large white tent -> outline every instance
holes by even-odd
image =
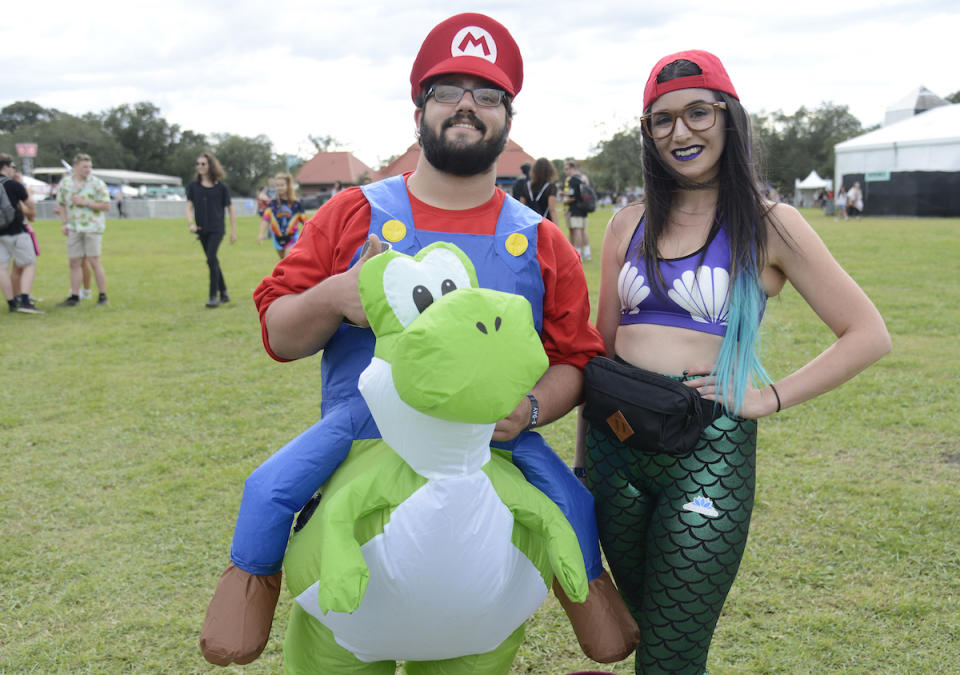
[[[935,216],[960,215],[960,103],[937,107],[836,145],[835,184],[849,188],[856,180],[860,183],[865,195],[865,213],[877,215],[926,215]]]
[[[808,176],[803,180],[795,179],[794,198],[794,205],[798,207],[810,207],[816,205],[816,194],[822,190],[828,191],[832,190],[832,180],[820,177],[816,170],[812,170]]]

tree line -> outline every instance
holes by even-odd
[[[155,173],[180,177],[185,183],[195,176],[195,159],[202,151],[211,151],[223,165],[227,175],[225,181],[235,195],[254,195],[267,176],[286,167],[285,159],[274,152],[271,140],[265,135],[246,137],[228,133],[204,134],[182,129],[164,119],[159,108],[150,102],[125,104],[99,112],[77,116],[52,108],[45,108],[31,101],[18,101],[0,109],[0,151],[16,156],[15,144],[29,142],[38,144],[38,154],[34,161],[34,166],[61,166],[61,160],[69,163],[76,154],[83,152],[91,155],[95,166]]]
[[[187,182],[193,178],[195,158],[206,149],[214,153],[228,174],[225,181],[235,195],[253,195],[268,176],[286,167],[285,158],[274,152],[271,140],[265,135],[247,137],[226,133],[204,135],[165,121],[159,108],[150,102],[127,103],[98,113],[87,113],[79,117],[29,101],[18,101],[0,109],[0,151],[15,155],[16,142],[38,143],[37,166],[59,166],[61,160],[70,161],[77,152],[86,152],[94,158],[95,166],[125,169],[177,176]],[[803,179],[813,169],[824,178],[832,178],[835,169],[834,145],[878,127],[864,128],[847,106],[826,102],[813,109],[802,107],[793,113],[751,114],[755,158],[759,160],[763,179],[781,193],[792,194],[795,178]],[[641,158],[642,135],[639,119],[598,144],[584,165],[596,190],[618,193],[642,185]],[[340,144],[331,136],[309,137],[319,153]],[[960,103],[960,90],[946,97],[952,103]],[[554,160],[561,168],[563,160]]]

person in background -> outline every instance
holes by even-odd
[[[279,257],[284,258],[292,246],[296,243],[299,238],[302,227],[306,220],[302,203],[297,199],[295,187],[292,175],[288,173],[276,174],[273,180],[276,190],[276,196],[268,204],[262,216],[260,232],[258,236],[258,243],[269,237]]]
[[[12,213],[0,214],[0,288],[7,302],[9,311],[33,314],[44,313],[36,308],[30,297],[30,293],[36,269],[36,253],[31,236],[27,229],[27,220],[35,217],[36,211],[33,198],[21,182],[15,179],[16,167],[11,155],[0,153],[0,188],[4,191]],[[17,279],[16,294],[9,268],[12,261]]]
[[[58,202],[61,207],[62,233],[67,237],[67,250],[70,268],[70,295],[57,306],[68,307],[79,305],[84,261],[85,257],[92,269],[99,291],[97,306],[108,305],[105,272],[101,263],[102,239],[106,224],[106,213],[110,208],[111,202],[107,186],[102,180],[92,174],[92,161],[89,155],[81,153],[75,156],[72,166],[72,173],[62,179],[57,195]]]
[[[841,218],[847,221],[849,217],[847,212],[848,194],[844,186],[842,184],[836,193],[835,200],[836,214],[834,220],[837,221]]]
[[[258,217],[262,218],[265,211],[271,200],[276,197],[276,186],[274,178],[271,177],[265,186],[262,186],[257,195],[257,202],[256,204]]]
[[[662,449],[647,440],[630,440],[641,426],[599,420],[586,408],[581,419],[576,462],[594,496],[602,546],[618,586],[639,625],[642,639],[636,654],[636,673],[704,674],[713,633],[745,548],[755,489],[757,420],[831,391],[889,352],[892,343],[879,312],[796,209],[761,197],[750,154],[749,118],[720,59],[706,51],[692,50],[666,56],[655,65],[644,88],[643,147],[644,202],[627,206],[610,220],[603,246],[597,321],[610,360],[597,362],[633,381],[632,398],[639,406],[645,381],[674,386],[681,382],[695,392],[705,418],[700,435],[690,446]],[[757,355],[757,336],[767,298],[778,295],[788,280],[837,338],[824,352],[776,382],[765,373]],[[587,401],[606,384],[587,379]],[[622,407],[636,419],[648,419],[629,407]]]
[[[564,165],[564,170],[566,175],[565,186],[565,194],[566,212],[568,216],[568,225],[571,243],[580,254],[581,259],[585,261],[591,260],[591,254],[588,234],[586,229],[588,218],[588,213],[582,205],[583,200],[581,196],[580,187],[589,180],[580,172],[578,164],[572,160],[567,160]]]
[[[204,251],[209,272],[209,292],[206,307],[214,308],[230,300],[218,257],[218,250],[225,233],[225,213],[229,213],[231,229],[230,244],[235,243],[237,238],[235,213],[229,189],[223,181],[225,173],[218,160],[210,152],[204,152],[197,158],[195,179],[188,185],[186,211],[189,230],[197,235]]]
[[[848,217],[852,215],[858,220],[861,218],[864,205],[864,198],[859,182],[855,182],[847,194],[847,213]]]
[[[530,193],[530,178],[531,166],[528,162],[521,165],[522,176],[515,181],[512,187],[512,197],[522,203],[529,206],[532,201],[532,196]]]
[[[530,198],[527,205],[539,214],[556,224],[558,220],[557,207],[557,187],[554,182],[556,178],[556,170],[552,162],[545,158],[541,157],[534,163],[527,186]]]

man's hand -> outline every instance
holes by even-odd
[[[290,360],[302,358],[313,354],[322,349],[344,322],[357,326],[366,327],[369,323],[360,301],[358,279],[360,270],[365,262],[385,248],[376,236],[371,235],[365,245],[360,259],[348,270],[331,276],[302,293],[285,295],[278,298],[267,308],[264,318],[270,349],[280,358]]]
[[[363,309],[359,294],[359,276],[360,270],[367,260],[382,252],[385,248],[375,234],[370,234],[361,251],[361,257],[354,266],[340,274],[342,293],[340,299],[341,313],[346,321],[352,324],[364,327],[369,326],[369,322]]]
[[[529,398],[525,396],[523,399],[509,416],[497,422],[493,433],[492,440],[503,442],[512,440],[522,432],[529,426],[532,404]]]

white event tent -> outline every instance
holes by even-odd
[[[817,193],[821,190],[831,191],[833,183],[830,179],[821,178],[815,170],[812,170],[808,176],[803,180],[795,179],[794,196],[794,205],[798,207],[811,207],[816,205],[815,200]]]
[[[865,198],[865,213],[872,215],[960,216],[960,103],[935,107],[911,117],[835,145],[835,185],[849,188],[855,181],[860,182]]]

